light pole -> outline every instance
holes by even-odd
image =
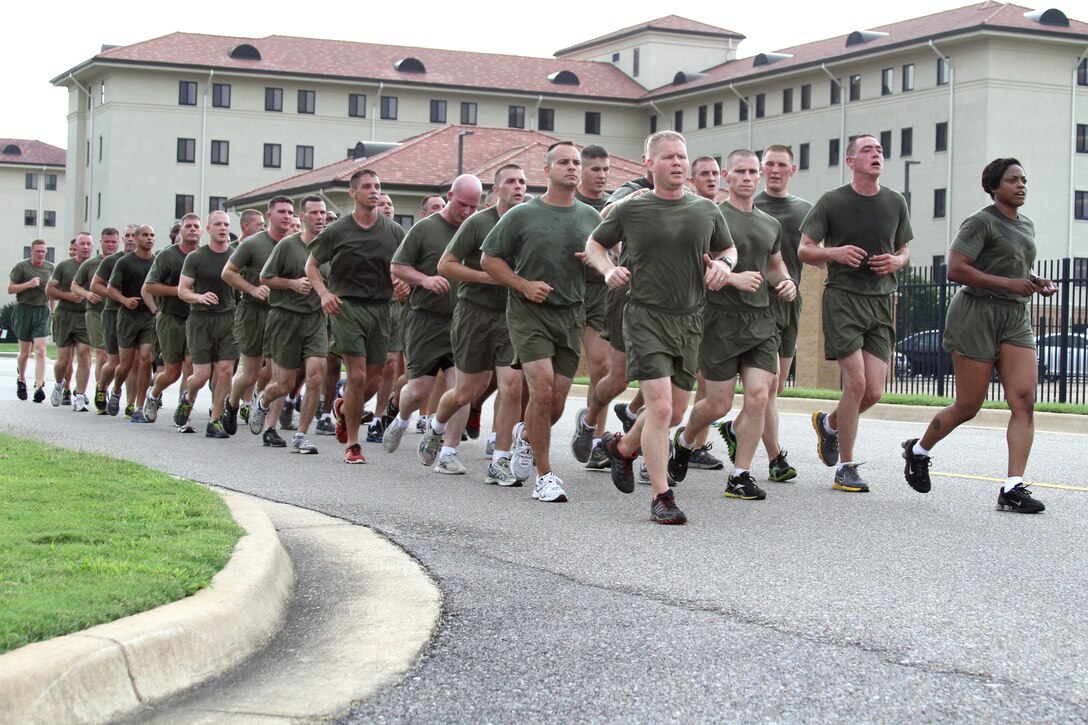
[[[457,170],[457,177],[463,174],[463,160],[464,138],[465,136],[472,135],[474,132],[470,130],[460,130],[458,133],[458,147]]]
[[[921,164],[921,162],[916,160],[904,160],[904,188],[903,193],[908,206],[908,212],[912,211],[911,210],[910,172],[911,166]]]

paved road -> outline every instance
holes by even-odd
[[[1037,517],[994,512],[997,483],[976,478],[1003,474],[1004,431],[964,428],[937,451],[933,493],[921,497],[902,483],[898,442],[920,432],[919,425],[867,420],[858,447],[873,493],[853,495],[830,490],[830,472],[818,463],[807,416],[784,415],[783,440],[801,474],[796,484],[769,484],[766,502],[724,500],[721,472],[693,472],[677,497],[692,521],[685,527],[659,527],[647,521],[649,492],[640,486],[632,497],[616,493],[606,474],[581,471],[566,449],[574,403],[554,435],[562,451],[554,459],[572,502],[548,505],[531,500],[528,488],[508,490],[485,486],[478,476],[441,477],[417,464],[413,433],[393,456],[373,444],[363,447],[372,463],[351,468],[342,464],[333,438],[319,438],[322,454],[312,458],[264,448],[246,431],[228,442],[176,434],[165,422],[144,426],[14,401],[13,364],[0,361],[0,423],[2,429],[71,447],[125,457],[189,478],[312,509],[374,528],[421,560],[445,592],[444,615],[432,645],[408,679],[354,708],[350,722],[468,721],[764,720],[820,722],[847,719],[875,721],[1085,721],[1088,717],[1088,621],[1085,604],[1087,490],[1084,486],[1086,436],[1052,433],[1038,434],[1029,479],[1069,488],[1034,488],[1049,510]],[[461,455],[471,469],[483,464],[481,440],[464,444]]]

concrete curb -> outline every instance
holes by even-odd
[[[268,643],[281,627],[291,601],[295,580],[294,567],[272,524],[258,503],[238,494],[221,492],[238,524],[247,532],[238,542],[227,566],[212,579],[211,586],[192,596],[155,609],[44,642],[35,643],[0,656],[0,721],[25,723],[106,722],[216,677],[233,667]]]

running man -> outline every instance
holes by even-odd
[[[114,372],[112,389],[107,402],[107,409],[110,415],[116,415],[119,410],[122,385],[132,376],[135,393],[131,413],[126,407],[126,414],[134,423],[146,423],[142,409],[151,374],[152,352],[155,337],[154,318],[157,313],[153,300],[150,306],[140,292],[152,265],[155,231],[150,225],[141,225],[136,230],[136,248],[117,261],[110,274],[107,293],[118,305],[116,328],[116,343],[118,351],[118,364]]]
[[[91,349],[94,356],[96,388],[97,392],[97,381],[101,379],[107,360],[104,332],[102,326],[102,312],[106,301],[91,290],[94,275],[104,258],[115,253],[120,243],[120,235],[117,229],[107,226],[100,233],[100,252],[86,261],[80,266],[72,283],[72,290],[84,298],[87,304],[85,317]],[[96,408],[104,412],[106,401],[104,393],[100,403],[96,400]]]
[[[100,377],[96,378],[95,397],[95,405],[99,415],[116,415],[119,411],[119,404],[110,412],[108,401],[108,389],[114,380],[119,362],[119,351],[117,341],[117,320],[120,304],[109,295],[107,288],[114,267],[123,256],[136,250],[136,225],[130,225],[123,231],[123,247],[102,260],[91,281],[91,291],[104,300],[102,315],[102,330],[107,360]],[[135,387],[126,381],[121,381],[126,383],[127,406],[134,409]]]
[[[72,286],[80,267],[90,257],[93,250],[93,236],[88,232],[80,232],[75,239],[75,255],[57,264],[45,289],[47,297],[57,302],[53,318],[53,339],[58,355],[54,367],[56,383],[51,398],[54,408],[60,405],[65,395],[69,394],[71,382],[65,378],[75,359],[76,365],[74,392],[71,403],[74,412],[87,412],[89,402],[85,394],[90,370],[90,339],[86,322],[86,300]]]
[[[19,343],[19,350],[17,362],[17,395],[20,400],[26,400],[28,396],[25,374],[31,350],[35,356],[35,383],[34,402],[41,403],[45,398],[44,386],[45,382],[46,344],[50,331],[50,317],[51,303],[45,291],[55,265],[45,260],[49,249],[45,240],[38,239],[31,242],[30,257],[15,265],[9,274],[8,295],[16,295],[16,304],[13,315],[13,330]]]

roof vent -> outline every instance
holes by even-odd
[[[417,58],[413,57],[407,57],[397,61],[393,65],[394,69],[400,72],[411,73],[426,73],[425,65]]]
[[[880,31],[864,30],[866,31],[853,31],[847,37],[845,45],[848,47],[856,45],[860,45],[889,36],[889,33]]]
[[[1055,8],[1051,8],[1043,11],[1032,11],[1024,13],[1024,17],[1043,25],[1062,27],[1069,27],[1070,24],[1068,18],[1063,11]]]
[[[548,78],[553,84],[579,86],[580,84],[580,80],[574,72],[567,70],[562,70],[549,75]]]
[[[241,44],[232,48],[227,52],[230,58],[238,60],[261,60],[262,56],[257,48],[250,44]]]
[[[706,77],[707,74],[703,73],[687,71],[680,71],[675,74],[672,85],[677,86]]]
[[[355,146],[352,153],[349,157],[356,160],[371,157],[402,145],[397,142],[388,142],[360,141]]]
[[[106,52],[116,48],[121,47],[122,46],[111,44],[102,44],[101,47],[100,52]]]
[[[755,58],[752,65],[755,67],[770,65],[779,61],[792,58],[793,54],[781,53],[760,53]]]
[[[5,145],[0,153],[7,155],[11,155],[20,156],[22,153],[21,148],[17,145],[13,143],[8,143],[10,144]]]

